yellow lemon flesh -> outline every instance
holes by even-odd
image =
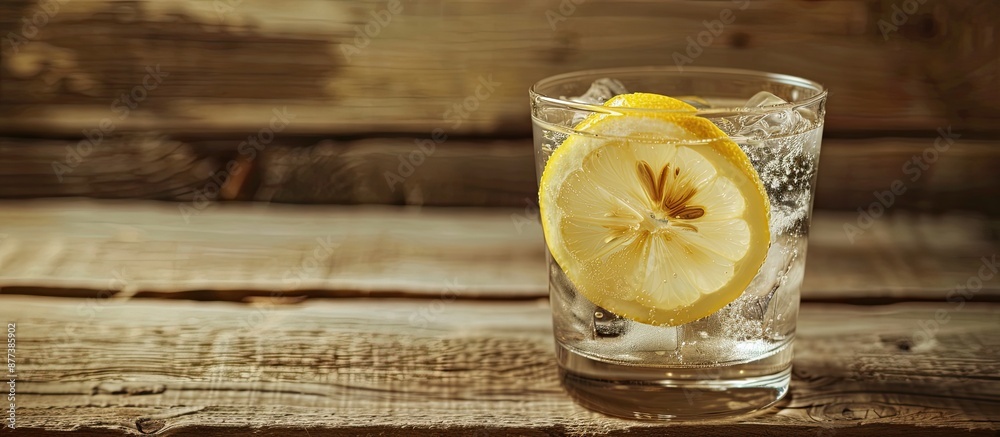
[[[577,132],[564,141],[549,158],[542,175],[539,193],[541,220],[549,252],[579,292],[595,304],[615,314],[642,323],[672,327],[706,317],[738,298],[763,265],[770,243],[768,198],[761,181],[745,153],[709,120],[695,116],[695,108],[678,100],[654,94],[637,93],[618,96],[604,103],[610,112],[593,114],[574,127]]]

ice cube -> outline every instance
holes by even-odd
[[[617,337],[623,334],[626,328],[626,320],[602,308],[597,307],[594,312],[593,320],[595,335],[599,338]]]
[[[779,105],[788,103],[787,101],[767,91],[760,91],[748,100],[744,106],[749,107],[762,107]]]
[[[568,100],[580,103],[601,105],[608,100],[618,95],[628,93],[628,91],[622,83],[616,79],[606,78],[602,78],[594,81],[589,88],[583,95],[575,97],[569,97]]]
[[[800,258],[800,252],[795,246],[789,247],[785,239],[779,239],[770,246],[765,261],[758,274],[752,281],[741,298],[746,298],[745,309],[756,310],[754,319],[761,318],[768,302],[782,284],[788,273],[794,269],[796,260]]]
[[[752,113],[738,117],[736,131],[733,136],[751,139],[760,140],[803,132],[812,126],[811,117],[805,117],[807,110],[803,109],[784,109],[776,111],[772,109],[765,113]],[[745,107],[766,109],[770,107],[789,103],[783,99],[767,91],[760,91],[746,102]]]
[[[712,104],[705,99],[701,97],[697,96],[679,96],[675,98],[684,102],[698,109],[707,109],[712,108]]]
[[[652,352],[661,353],[675,351],[680,347],[680,333],[683,327],[661,327],[631,322],[598,308],[598,312],[604,312],[609,321],[595,323],[595,338],[584,340],[581,344],[581,348],[600,352],[607,355],[619,355],[625,357],[634,357],[641,353]]]
[[[620,341],[631,346],[633,352],[645,352],[674,351],[678,349],[680,345],[678,341],[682,327],[665,327],[655,326],[638,323],[632,323],[622,336]]]
[[[600,307],[596,307],[593,318],[595,340],[605,340],[611,338],[617,338],[614,342],[624,346],[621,352],[643,352],[670,351],[678,349],[678,333],[679,327],[659,327],[629,321]]]

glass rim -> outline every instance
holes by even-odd
[[[754,70],[714,67],[697,67],[683,68],[671,66],[642,66],[640,67],[622,67],[582,70],[559,74],[541,79],[529,88],[529,94],[533,103],[540,101],[550,104],[590,112],[612,114],[621,114],[623,110],[628,112],[669,113],[691,113],[691,111],[622,107],[610,108],[600,105],[572,101],[565,98],[548,96],[539,91],[543,87],[556,83],[590,76],[607,77],[624,74],[649,73],[709,74],[720,74],[761,79],[766,81],[798,86],[815,90],[816,94],[807,98],[783,104],[760,107],[717,107],[695,110],[697,115],[768,112],[795,109],[816,104],[827,97],[828,91],[821,83],[795,76]]]

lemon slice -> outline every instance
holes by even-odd
[[[763,265],[770,243],[768,198],[759,177],[745,153],[709,120],[695,116],[695,108],[678,100],[654,94],[637,93],[617,96],[603,105],[615,109],[606,114],[593,114],[574,127],[581,132],[566,139],[549,158],[541,177],[539,197],[543,230],[549,251],[576,289],[593,303],[613,313],[641,323],[673,327],[708,316],[739,297]]]

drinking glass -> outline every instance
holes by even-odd
[[[629,117],[628,111],[611,110],[600,104],[617,94],[641,92],[675,97],[698,108],[694,115],[709,120],[742,149],[758,176],[769,202],[770,243],[762,265],[750,283],[734,301],[706,317],[676,326],[656,326],[632,320],[594,304],[582,294],[548,250],[549,288],[558,363],[563,386],[581,405],[609,415],[646,420],[702,420],[746,415],[767,408],[787,394],[791,373],[792,350],[825,111],[826,89],[814,82],[792,76],[736,69],[647,67],[582,71],[543,79],[530,89],[534,143],[539,181],[552,153],[578,135],[595,141],[637,141],[633,138],[616,137],[579,130],[580,122],[595,114],[605,117]],[[700,147],[700,142],[659,136],[654,143]]]

